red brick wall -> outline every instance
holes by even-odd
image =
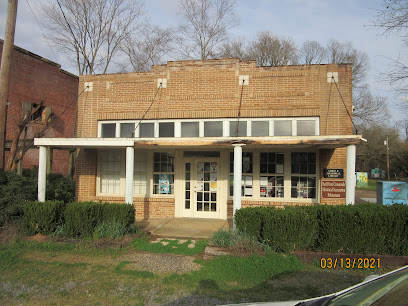
[[[254,62],[247,61],[241,62],[235,59],[169,62],[166,65],[155,66],[151,72],[137,73],[80,76],[79,92],[83,91],[85,82],[92,82],[93,89],[82,94],[78,101],[79,112],[78,119],[78,137],[97,137],[97,120],[120,120],[141,118],[150,105],[157,91],[157,78],[167,78],[167,87],[159,91],[153,106],[144,119],[222,118],[233,118],[237,116],[242,87],[239,83],[239,75],[249,75],[249,85],[243,87],[241,117],[303,117],[312,116],[320,118],[320,135],[352,135],[352,124],[346,110],[352,113],[352,102],[351,65],[347,64],[282,66],[278,67],[257,67]],[[320,150],[320,178],[324,168],[339,168],[346,169],[346,149]],[[174,215],[174,203],[164,205],[161,200],[149,199],[150,206],[144,201],[135,201],[135,206],[140,208],[144,216]],[[95,198],[95,182],[91,177],[90,165],[87,165],[82,173],[79,167],[77,172],[80,176],[85,175],[86,179],[79,179],[80,199]],[[327,72],[338,72],[338,85],[327,82]],[[344,204],[344,200],[321,199],[321,203],[336,204]],[[262,204],[255,202],[243,202],[243,207]],[[229,217],[233,212],[230,201],[227,208]],[[80,155],[80,163],[86,165],[85,155]],[[265,205],[282,205],[282,203],[269,202]]]
[[[8,107],[7,115],[6,140],[10,140],[13,138],[17,123],[22,117],[22,102],[39,103],[44,100],[44,106],[49,106],[56,117],[60,116],[45,133],[44,137],[73,137],[73,130],[78,92],[78,77],[71,74],[60,69],[59,65],[21,48],[15,47],[12,53],[12,57],[9,96],[8,100],[10,104]],[[54,161],[53,166],[53,172],[68,175],[69,157],[69,152],[57,150],[55,150],[53,156]],[[25,155],[23,162],[24,168],[31,168],[38,165],[38,153],[37,155],[34,148]],[[38,124],[34,124],[29,127],[27,137],[32,137],[34,133],[42,129],[44,125]],[[2,54],[3,42],[0,40],[0,59]],[[6,162],[8,157],[6,153]]]

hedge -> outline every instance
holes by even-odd
[[[40,202],[34,201],[36,202],[26,202],[23,209],[24,211],[24,227],[26,234],[33,235],[39,233],[46,235],[53,234],[58,226],[62,226],[64,218],[64,212],[66,205],[63,201],[52,201]]]
[[[0,227],[9,222],[19,219],[23,216],[23,206],[26,201],[35,201],[37,198],[37,182],[38,170],[36,167],[32,169],[24,169],[22,175],[19,175],[12,171],[8,171],[0,172]],[[47,177],[46,200],[54,200],[63,201],[66,203],[74,201],[75,197],[75,183],[72,179],[67,178],[60,174],[48,174]]]
[[[68,205],[64,215],[65,217],[65,222],[64,231],[66,235],[73,237],[80,237],[91,236],[97,226],[103,223],[112,222],[116,221],[122,223],[127,227],[134,223],[135,214],[135,210],[133,205],[101,203],[89,202],[75,202]]]
[[[91,236],[97,226],[103,223],[118,222],[127,227],[134,223],[135,214],[135,210],[133,205],[101,203],[91,202],[73,202],[65,204],[61,201],[47,201],[45,202],[28,202],[24,204],[24,226],[28,234],[34,234],[39,233],[46,234],[50,234],[54,233],[58,226],[63,226],[63,234],[70,237],[84,237]]]
[[[361,254],[379,254],[408,255],[408,207],[404,205],[383,206],[372,204],[362,204],[360,205],[345,205],[331,206],[327,205],[305,206],[285,207],[285,209],[276,209],[272,207],[248,208],[241,209],[236,212],[235,221],[239,230],[247,232],[268,243],[275,252],[289,252],[295,250],[307,250],[331,252],[339,252]]]

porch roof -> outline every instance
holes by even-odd
[[[94,148],[123,148],[127,147],[144,148],[167,148],[218,147],[229,147],[237,144],[241,144],[251,148],[272,146],[282,148],[305,148],[332,149],[346,146],[359,144],[362,139],[362,135],[328,135],[324,136],[284,136],[262,137],[224,137],[186,138],[188,137],[176,138],[34,138],[34,146],[44,146],[59,149]]]

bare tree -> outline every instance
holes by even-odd
[[[106,73],[122,42],[126,37],[136,29],[137,23],[142,15],[142,4],[137,0],[59,0],[56,2],[52,0],[40,5],[40,11],[45,18],[44,27],[48,33],[47,39],[53,44],[55,44],[60,51],[75,59],[79,74]]]
[[[327,51],[324,46],[322,46],[319,42],[315,41],[305,41],[302,46],[299,50],[299,57],[300,63],[307,64],[305,65],[315,64],[319,64],[324,63],[327,57]]]
[[[139,31],[136,35],[129,35],[123,42],[120,49],[126,54],[134,71],[137,72],[150,71],[152,65],[162,64],[164,56],[169,55],[173,49],[173,37],[171,29],[163,29],[158,26],[153,26],[148,24],[143,27],[143,30]],[[127,67],[123,67],[125,71],[129,69]]]
[[[193,59],[198,59],[205,60],[215,56],[218,47],[227,40],[227,32],[238,24],[238,19],[235,12],[235,6],[236,0],[180,0],[180,13],[184,19],[184,23],[178,27],[179,36],[177,40],[181,56]]]
[[[404,45],[408,47],[408,2],[405,0],[383,0],[382,8],[378,10],[375,17],[374,26],[380,30],[382,35],[389,35],[394,34],[400,37]],[[404,112],[408,114],[408,101],[406,97],[408,92],[407,88],[408,74],[408,64],[399,58],[397,59],[390,59],[390,68],[385,72],[381,76],[383,82],[388,86],[396,90],[397,96],[400,96],[397,103],[399,104]]]
[[[292,39],[288,38],[283,38],[275,35],[268,31],[262,31],[257,34],[257,38],[251,45],[248,52],[251,59],[255,60],[259,66],[273,66],[284,65],[297,64],[298,58],[297,53],[297,49],[296,45]]]
[[[390,117],[386,99],[384,97],[374,96],[371,93],[367,84],[365,84],[358,88],[353,91],[353,105],[355,109],[353,113],[353,119],[357,124],[364,123],[368,123],[373,124],[377,122],[383,122],[387,121]]]
[[[248,51],[248,46],[243,37],[233,40],[229,41],[223,44],[220,48],[217,54],[218,59],[219,58],[237,58],[241,60],[245,60],[249,59]]]
[[[367,54],[354,48],[351,42],[340,42],[334,39],[330,39],[327,44],[326,51],[327,49],[327,62],[330,63],[340,64],[343,63],[350,63],[354,66],[352,67],[353,79],[353,87],[355,88],[362,85],[365,81],[367,71],[369,68],[369,62]]]

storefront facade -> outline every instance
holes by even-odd
[[[243,62],[233,59],[224,60],[170,62],[166,65],[155,66],[152,72],[87,76],[80,76],[81,95],[78,102],[78,138],[60,139],[36,139],[35,144],[40,147],[40,169],[47,147],[79,149],[77,168],[77,200],[123,202],[135,205],[137,218],[168,217],[208,218],[227,219],[232,217],[235,209],[250,206],[334,204],[351,203],[353,181],[346,176],[354,173],[355,147],[362,137],[352,134],[351,112],[351,65],[323,65],[291,66],[260,68],[253,62]]]

